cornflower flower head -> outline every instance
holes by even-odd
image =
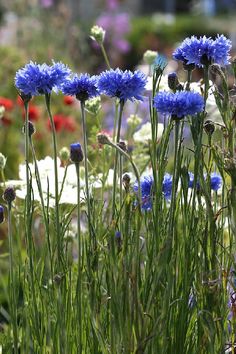
[[[210,181],[211,189],[215,191],[219,190],[221,188],[222,184],[222,178],[218,173],[214,172],[212,173],[211,173],[210,177]]]
[[[172,188],[173,176],[168,173],[165,173],[162,184],[162,191],[165,198],[166,199],[170,199],[172,191]]]
[[[45,94],[50,94],[52,90],[56,91],[56,92],[60,89],[63,82],[70,74],[70,70],[67,66],[60,62],[57,63],[53,62],[53,65],[50,66],[44,63],[42,64],[38,64],[31,61],[31,62],[27,64],[16,72],[15,81],[15,85],[18,90],[24,95],[29,96],[35,96]]]
[[[188,175],[189,176],[188,187],[189,188],[193,189],[194,187],[194,174],[191,172],[189,172]],[[196,189],[199,190],[200,188],[200,184],[198,180],[196,184]]]
[[[146,175],[148,176],[143,176],[140,181],[141,195],[142,202],[142,206],[141,207],[143,211],[147,211],[152,209],[152,191],[153,183],[154,181],[152,176],[150,175]],[[135,182],[133,186],[133,189],[136,194],[138,194],[139,188],[138,182]]]
[[[133,73],[133,72],[127,70],[123,71],[118,68],[115,70],[111,69],[101,73],[98,79],[98,88],[101,93],[106,95],[110,97],[117,97],[121,101],[125,102],[125,101],[129,100],[133,101],[134,99],[143,101],[142,97],[147,81],[145,74],[138,70]]]
[[[209,65],[215,63],[223,66],[229,64],[229,59],[230,57],[229,52],[232,46],[232,42],[223,35],[217,35],[216,39],[214,40],[210,37],[205,36],[198,38],[196,36],[192,36],[185,39],[178,48],[174,51],[173,56],[174,59],[179,60],[188,65],[193,64],[196,66],[201,67],[204,65]]]
[[[195,115],[203,111],[204,107],[204,100],[202,96],[198,93],[191,91],[182,91],[174,93],[173,92],[161,91],[154,97],[153,101],[153,105],[159,113],[166,114],[176,118],[182,118],[188,115]]]
[[[97,77],[95,76],[90,76],[89,74],[85,73],[86,74],[82,74],[78,75],[76,74],[71,78],[65,81],[62,86],[62,91],[64,95],[70,96],[74,96],[80,101],[84,102],[91,98],[92,98],[99,95],[99,92],[97,86]]]

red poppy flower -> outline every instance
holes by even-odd
[[[5,106],[3,107],[7,110],[12,110],[14,106],[14,104],[12,100],[4,97],[0,97],[0,106]]]
[[[72,105],[73,104],[75,100],[74,97],[70,96],[64,96],[63,99],[64,104],[67,105]]]
[[[29,108],[29,120],[34,121],[38,121],[39,117],[40,117],[40,112],[37,106],[34,105],[30,105]]]
[[[76,131],[76,123],[73,118],[69,117],[65,117],[64,122],[64,129],[67,131],[72,132]]]
[[[61,132],[59,131],[63,130],[64,123],[64,119],[65,119],[64,115],[60,114],[56,114],[58,115],[54,115],[53,118],[56,132]],[[48,118],[47,125],[48,129],[51,130],[51,126],[50,121]]]
[[[3,116],[0,120],[4,126],[10,126],[12,124],[12,120],[8,117],[7,116]]]
[[[56,132],[61,132],[59,131],[65,130],[70,132],[74,132],[76,129],[76,124],[74,120],[70,117],[63,114],[57,114],[53,116],[55,127]],[[48,118],[47,126],[50,131],[51,129],[50,120]]]

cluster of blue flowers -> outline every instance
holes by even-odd
[[[230,57],[229,52],[232,46],[232,42],[223,35],[218,35],[214,41],[210,36],[209,38],[205,36],[198,38],[194,36],[185,39],[179,47],[174,51],[173,55],[174,59],[181,61],[186,64],[193,64],[198,67],[202,67],[204,65],[209,65],[215,63],[223,66],[229,64],[229,59]]]
[[[142,202],[142,209],[143,211],[147,211],[152,209],[153,192],[153,188],[154,180],[152,175],[146,175],[148,176],[143,176],[140,181],[141,194]],[[166,173],[164,176],[162,184],[162,189],[163,195],[167,200],[170,199],[172,190],[172,183],[173,179],[172,175]],[[134,182],[133,189],[136,194],[138,194],[138,182]]]
[[[138,100],[142,100],[141,94],[144,90],[147,82],[146,76],[140,71],[136,71],[133,73],[127,70],[123,72],[123,71],[117,68],[116,70],[111,69],[111,70],[103,72],[100,76],[98,80],[98,87],[100,92],[111,97],[116,97],[123,101],[129,100],[133,101],[134,99]]]
[[[211,190],[216,191],[217,191],[221,188],[222,184],[222,178],[218,173],[214,172],[210,174],[210,182]],[[191,172],[189,172],[189,181],[188,186],[189,188],[193,188],[194,186],[194,174]],[[200,190],[200,185],[199,181],[197,181],[196,186],[197,189]],[[206,174],[204,178],[206,179]]]
[[[25,95],[35,96],[45,94],[50,94],[52,90],[58,91],[66,78],[71,74],[71,70],[67,66],[60,62],[54,63],[50,66],[46,64],[38,64],[31,61],[22,68],[16,72],[15,80],[15,84],[18,90]]]
[[[154,97],[153,104],[159,113],[167,114],[173,117],[182,118],[188,115],[196,115],[204,110],[204,100],[202,96],[198,93],[190,91],[179,91],[175,93],[171,92],[161,91]]]
[[[70,96],[74,96],[81,101],[85,101],[98,95],[103,94],[117,98],[124,102],[128,100],[142,100],[142,96],[147,82],[146,76],[140,71],[131,72],[127,70],[123,71],[119,69],[106,71],[97,76],[90,77],[89,74],[73,75],[70,69],[65,65],[61,63],[57,63],[53,62],[51,66],[44,64],[39,64],[31,62],[24,67],[17,71],[15,78],[15,85],[20,92],[25,95],[33,96],[45,94],[50,94],[52,90],[57,91],[61,90],[63,94]]]
[[[146,175],[141,178],[140,183],[142,203],[142,211],[148,211],[152,209],[153,193],[153,188],[154,180],[152,175]],[[168,200],[171,198],[173,180],[173,176],[168,173],[167,172],[164,176],[162,183],[162,192],[165,199]],[[214,172],[210,176],[211,191],[217,191],[221,188],[222,184],[222,177],[218,173]],[[191,172],[189,172],[189,180],[188,187],[193,189],[194,183],[194,174]],[[133,189],[136,195],[138,194],[138,182],[134,182]],[[196,188],[200,190],[200,184],[201,183],[197,182]]]

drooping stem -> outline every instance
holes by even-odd
[[[79,353],[82,353],[82,300],[82,296],[81,298],[82,292],[82,252],[81,231],[81,227],[80,222],[81,218],[80,201],[80,165],[79,163],[75,163],[76,172],[77,176],[77,230],[78,252],[78,269],[77,290],[77,311],[78,317],[79,345]]]
[[[120,151],[116,150],[114,168],[113,184],[112,199],[112,220],[113,220],[115,216],[116,204],[116,192],[117,174],[117,168],[118,164],[119,152]],[[122,115],[124,106],[124,102],[122,99],[120,102],[120,107],[118,119],[118,123],[116,139],[116,143],[118,143],[120,139],[121,126],[122,122]]]
[[[11,315],[13,327],[14,348],[14,354],[18,354],[18,339],[17,318],[17,307],[15,293],[13,265],[13,251],[12,232],[11,211],[11,202],[9,202],[8,205],[8,228],[9,248],[9,269],[10,267],[9,276],[9,285],[10,303]]]
[[[55,195],[55,211],[56,229],[57,249],[58,263],[59,269],[61,268],[62,260],[62,245],[60,221],[59,206],[59,195],[58,180],[58,176],[57,155],[57,150],[56,131],[55,126],[51,111],[50,105],[50,101],[51,95],[49,94],[45,94],[45,99],[47,111],[48,111],[51,128],[52,134],[53,149],[54,169],[54,173]]]

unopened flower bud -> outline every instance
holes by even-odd
[[[100,96],[96,97],[90,99],[86,101],[85,105],[85,109],[91,113],[95,115],[97,115],[101,108],[101,100]]]
[[[179,84],[179,82],[177,74],[174,71],[172,74],[171,72],[168,76],[168,86],[171,90],[176,91],[176,89]]]
[[[66,162],[69,161],[70,156],[70,152],[68,148],[67,147],[63,147],[59,152],[59,156],[62,162]]]
[[[127,146],[125,142],[123,141],[121,141],[117,143],[117,146],[121,148],[123,151],[127,152]]]
[[[103,133],[99,133],[98,135],[97,133],[97,140],[99,144],[104,145],[108,144],[109,146],[110,142],[109,136]]]
[[[208,134],[210,136],[214,133],[215,129],[215,127],[214,123],[210,120],[206,120],[204,124],[204,129],[207,135]]]
[[[1,204],[0,206],[0,224],[3,223],[4,219],[4,208]]]
[[[30,121],[28,121],[28,132],[30,138],[36,131],[34,124]],[[22,129],[22,130],[25,135],[25,123]]]
[[[5,107],[4,106],[0,106],[0,119],[3,118],[5,111]]]
[[[144,62],[148,64],[148,65],[152,65],[158,54],[158,52],[156,51],[148,50],[144,53],[143,58]]]
[[[74,163],[78,163],[82,162],[84,157],[81,145],[79,144],[81,143],[74,143],[70,145],[70,160]]]
[[[105,33],[106,33],[104,29],[102,27],[95,25],[91,28],[90,36],[91,38],[100,44],[103,44],[105,37]]]
[[[130,177],[129,173],[125,173],[124,175],[123,173],[122,180],[123,184],[126,191],[128,191],[130,186],[131,177]]]
[[[6,188],[3,195],[3,199],[9,204],[10,204],[15,200],[16,196],[15,189],[12,187],[10,186]]]
[[[130,126],[134,127],[134,128],[141,124],[142,122],[142,117],[141,119],[138,115],[134,114],[131,114],[127,119],[127,124]]]
[[[4,170],[6,163],[6,158],[1,152],[0,154],[0,170]]]

